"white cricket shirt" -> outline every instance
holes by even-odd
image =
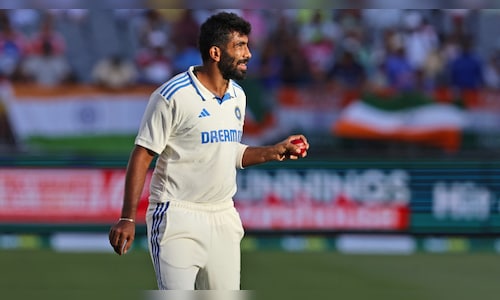
[[[217,97],[202,85],[193,73],[194,68],[192,65],[187,71],[177,75],[154,91],[151,95],[136,138],[135,143],[159,154],[154,171],[150,187],[149,202],[165,202],[170,200],[206,203],[231,200],[236,192],[236,168],[242,168],[242,156],[247,146],[240,143],[243,130],[246,104],[246,96],[242,88],[231,79],[223,99]]]

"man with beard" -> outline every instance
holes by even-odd
[[[135,222],[138,204],[148,169],[154,157],[158,156],[151,180],[148,210],[146,214],[149,248],[154,267],[159,289],[191,290],[198,289],[240,290],[240,242],[244,233],[239,215],[234,207],[232,198],[236,191],[236,169],[266,162],[304,158],[308,152],[301,153],[302,148],[310,148],[304,135],[293,135],[275,145],[252,147],[241,143],[246,103],[245,93],[235,81],[245,78],[248,62],[251,56],[247,41],[252,27],[247,21],[232,13],[221,12],[210,17],[202,24],[198,42],[203,64],[190,67],[187,71],[177,75],[159,87],[151,96],[143,118],[127,168],[124,197],[121,218],[111,229],[109,235],[110,243],[119,255],[125,254],[131,246],[135,233]],[[291,141],[301,138],[304,142],[303,147],[296,145]]]

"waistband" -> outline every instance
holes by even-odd
[[[214,203],[200,203],[185,201],[170,200],[167,202],[170,207],[176,207],[183,208],[200,211],[213,212],[221,211],[229,209],[234,207],[234,202],[230,199],[231,200],[226,200]]]

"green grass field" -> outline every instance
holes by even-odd
[[[36,153],[39,152],[47,154],[59,154],[70,153],[76,155],[121,155],[127,158],[134,144],[135,135],[98,135],[99,136],[63,137],[57,138],[35,137],[28,140],[26,145],[29,150]]]
[[[405,256],[373,255],[343,255],[336,252],[311,252],[289,253],[277,251],[244,251],[242,255],[242,289],[254,290],[256,299],[365,299],[376,300],[380,299],[423,300],[500,299],[500,256],[492,253],[449,254],[428,254],[422,253]],[[2,299],[141,299],[145,290],[157,289],[148,253],[143,250],[135,250],[122,257],[108,253],[57,253],[50,250],[1,250],[0,255],[0,289]]]

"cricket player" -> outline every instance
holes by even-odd
[[[148,169],[154,157],[158,156],[151,181],[149,203],[146,218],[149,247],[159,289],[178,290],[211,289],[240,290],[240,244],[244,231],[239,215],[234,206],[232,197],[236,194],[236,169],[271,161],[279,161],[306,157],[309,146],[305,135],[292,135],[276,145],[253,147],[241,143],[245,115],[246,99],[245,93],[235,80],[244,80],[251,53],[247,44],[252,25],[234,13],[221,12],[208,18],[201,26],[198,44],[203,63],[175,76],[152,93],[142,120],[128,164],[125,183],[125,191],[121,219],[110,229],[109,240],[117,254],[125,254],[134,240],[136,212]],[[291,142],[296,139],[303,139],[302,146]]]

